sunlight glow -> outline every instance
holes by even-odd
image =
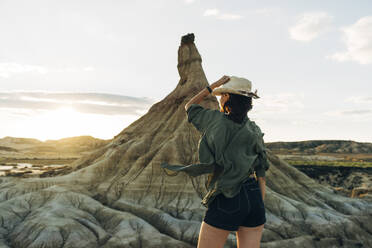
[[[127,126],[140,117],[141,116],[127,115],[105,115],[81,113],[69,106],[50,111],[32,111],[32,114],[28,113],[27,115],[10,113],[5,114],[11,114],[17,121],[15,126],[10,123],[2,123],[6,126],[7,124],[9,130],[14,132],[7,133],[7,136],[36,138],[42,141],[49,139],[58,139],[68,137],[87,135],[103,139],[110,139],[121,131]]]

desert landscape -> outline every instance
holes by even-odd
[[[70,168],[69,164],[85,155],[86,155],[110,142],[110,140],[103,140],[87,136],[65,138],[58,140],[48,140],[44,142],[36,139],[28,138],[5,137],[0,140],[0,176],[34,177],[43,177],[66,173],[68,173]]]
[[[205,209],[200,203],[202,197],[206,192],[205,188],[206,176],[194,177],[163,170],[159,165],[163,162],[178,164],[190,164],[198,161],[197,151],[200,134],[187,120],[184,106],[186,102],[208,84],[202,65],[202,59],[194,42],[194,35],[189,34],[182,37],[178,52],[178,67],[179,79],[174,90],[150,108],[147,113],[109,140],[102,140],[84,136],[43,142],[36,140],[8,137],[0,140],[0,236],[0,247],[34,248],[41,247],[196,247],[200,225]],[[267,173],[267,190],[265,202],[267,220],[262,237],[261,247],[372,247],[372,205],[371,190],[372,144],[349,141],[317,141],[266,143],[271,166]],[[210,96],[201,105],[213,109],[219,109],[216,97]],[[225,247],[236,247],[235,235],[231,232]]]
[[[265,146],[281,159],[320,183],[328,186],[346,196],[353,197],[371,197],[370,193],[372,188],[372,144],[349,141],[336,140],[332,141],[326,140],[313,140],[315,141],[291,142],[267,142]],[[44,142],[34,139],[26,138],[6,137],[0,140],[0,176],[25,177],[47,177],[67,174],[72,171],[70,164],[76,160],[93,152],[112,141],[99,139],[88,136],[66,138],[59,140],[48,140]]]

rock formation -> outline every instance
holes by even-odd
[[[299,153],[298,152],[310,154],[328,153],[353,154],[368,153],[372,153],[372,143],[362,142],[358,142],[347,140],[307,140],[309,141],[286,142],[272,142],[267,144],[267,147],[273,151],[278,151],[278,152],[282,151]]]
[[[0,247],[34,248],[43,247],[196,247],[200,224],[205,210],[200,203],[201,197],[204,193],[205,176],[190,178],[184,174],[170,174],[159,167],[163,161],[175,164],[190,164],[198,161],[197,150],[200,134],[186,119],[184,105],[194,95],[208,84],[201,65],[201,58],[195,45],[193,35],[184,36],[178,51],[178,68],[180,79],[175,89],[161,101],[153,105],[148,112],[117,135],[105,146],[73,163],[73,172],[62,176],[43,178],[0,178]],[[372,203],[364,200],[344,197],[335,193],[330,189],[317,183],[269,152],[269,157],[272,164],[267,174],[267,194],[265,200],[268,218],[263,234],[262,247],[372,247],[372,234],[371,215]],[[217,99],[211,96],[201,104],[205,107],[218,109]],[[226,247],[234,247],[234,235],[230,235]]]

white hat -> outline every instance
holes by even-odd
[[[221,86],[213,90],[212,95],[216,96],[225,93],[230,93],[237,94],[249,97],[258,98],[260,97],[257,94],[257,90],[254,92],[251,91],[251,88],[252,84],[248,79],[231,76],[229,81]]]

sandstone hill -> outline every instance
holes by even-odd
[[[93,136],[81,136],[65,138],[57,140],[47,140],[43,142],[39,140],[31,138],[26,138],[10,137],[8,136],[0,139],[0,155],[4,157],[31,157],[33,156],[38,157],[42,157],[46,154],[53,157],[60,156],[71,156],[80,157],[80,153],[88,152],[101,147],[105,145],[112,140],[104,140],[92,137]]]
[[[43,142],[37,139],[31,138],[22,138],[6,136],[7,137],[3,137],[5,138],[0,139],[0,144],[6,146],[6,145],[10,146],[23,145],[23,146],[30,145],[38,145],[42,143]]]
[[[200,225],[205,209],[200,205],[201,196],[206,192],[204,187],[206,176],[191,178],[184,174],[168,174],[159,166],[164,161],[175,164],[189,164],[197,162],[197,148],[200,135],[192,125],[187,122],[184,106],[189,99],[208,84],[201,65],[201,57],[194,43],[193,35],[183,36],[178,52],[178,68],[180,79],[175,89],[162,100],[151,107],[148,112],[121,132],[109,143],[94,152],[75,161],[72,165],[74,171],[66,175],[46,178],[0,178],[0,247],[34,248],[41,247],[196,247]],[[267,194],[265,200],[268,220],[263,233],[262,247],[372,247],[371,202],[364,200],[345,197],[337,194],[331,189],[316,182],[269,152],[269,158],[272,164],[267,174]],[[204,107],[215,108],[219,107],[215,98],[211,96],[202,103]],[[233,247],[235,236],[231,235],[225,247]]]
[[[327,153],[341,153],[345,154],[350,153],[372,153],[372,143],[365,143],[346,140],[308,140],[310,141],[287,142],[271,142],[266,144],[267,148],[273,151],[277,152],[294,153],[298,152],[310,154]]]

